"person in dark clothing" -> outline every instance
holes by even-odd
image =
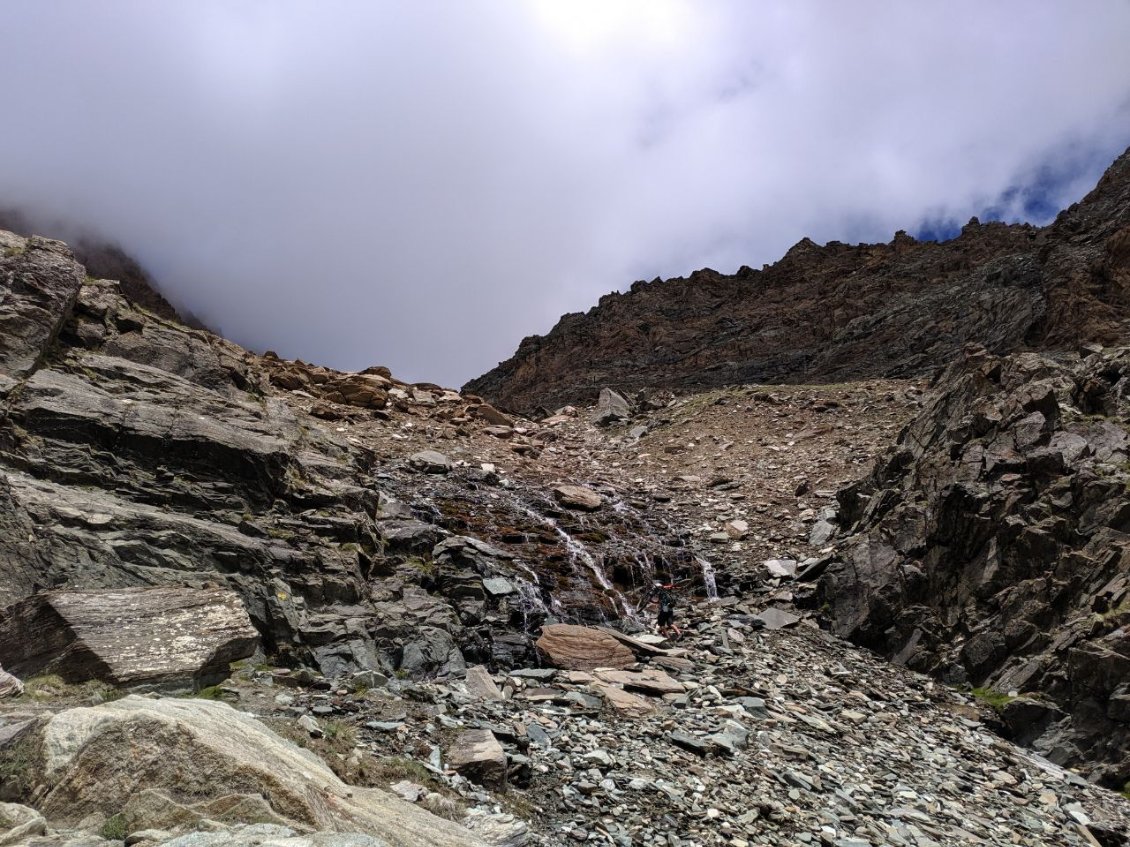
[[[658,607],[657,626],[659,634],[667,635],[673,632],[676,637],[681,636],[681,632],[674,622],[675,607],[677,598],[675,592],[675,587],[673,583],[656,581],[644,603],[646,605],[650,604],[654,598],[658,600]]]

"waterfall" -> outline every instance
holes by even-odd
[[[718,601],[718,596],[714,568],[703,556],[695,556],[696,561],[700,567],[707,601],[709,602]]]
[[[527,506],[521,506],[522,510],[525,514],[553,530],[569,553],[571,563],[575,568],[578,561],[590,572],[600,588],[613,596],[627,618],[635,620],[637,616],[624,595],[613,586],[604,569],[582,544],[575,539],[552,518],[541,514]]]

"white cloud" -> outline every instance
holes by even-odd
[[[153,271],[174,299],[243,344],[347,368],[383,362],[404,378],[459,383],[508,356],[524,334],[546,331],[561,312],[587,309],[603,293],[641,277],[681,275],[706,264],[724,271],[773,261],[797,239],[883,239],[928,217],[966,220],[1051,163],[1063,172],[1052,188],[1057,206],[1075,200],[1130,141],[1130,5],[1120,0],[1074,3],[779,3],[561,0],[430,2],[56,3],[5,1],[0,67],[7,82],[0,146],[0,203],[73,220],[119,241]]]

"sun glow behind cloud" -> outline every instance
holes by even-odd
[[[530,0],[529,6],[537,23],[573,52],[582,53],[629,49],[632,44],[644,44],[653,49],[674,48],[694,35],[696,19],[688,3],[677,0],[568,0]]]

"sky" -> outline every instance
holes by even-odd
[[[1130,0],[956,0],[821,2],[802,0],[239,0],[135,0],[0,0],[0,77],[5,81],[0,129],[0,207],[17,208],[46,227],[66,227],[119,244],[149,271],[171,301],[250,349],[349,370],[383,363],[402,379],[458,386],[510,356],[525,335],[547,333],[562,313],[588,310],[602,294],[648,279],[774,263],[797,240],[889,241],[896,229],[944,239],[972,216],[1044,223],[1087,192],[1130,138]]]

